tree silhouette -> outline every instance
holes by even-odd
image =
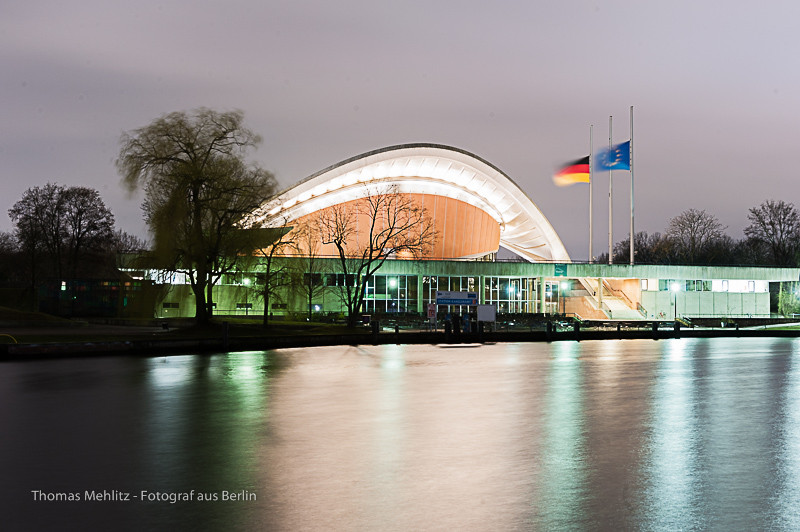
[[[223,113],[202,108],[189,112],[175,112],[157,119],[147,126],[123,134],[117,166],[129,191],[142,189],[146,192],[142,210],[154,240],[154,254],[162,267],[187,273],[195,297],[197,321],[206,322],[212,317],[214,281],[225,272],[234,270],[240,257],[252,250],[250,236],[241,232],[249,215],[274,192],[275,182],[272,174],[244,160],[246,153],[260,143],[260,137],[243,126],[243,114],[239,111]]]

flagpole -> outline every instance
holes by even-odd
[[[613,265],[613,188],[613,171],[609,168],[609,192],[608,196],[609,206],[608,237],[608,263]],[[609,118],[609,152],[613,148],[612,139],[612,115]]]
[[[635,256],[634,244],[634,178],[633,133],[633,105],[630,108],[630,142],[629,146],[630,150],[629,154],[630,172],[630,241],[630,265],[634,265],[634,254]]]
[[[588,249],[589,253],[588,258],[588,263],[593,263],[593,251],[592,247],[593,233],[593,183],[594,179],[593,174],[593,160],[592,162],[593,154],[593,125],[590,125],[590,129],[589,172],[590,176],[589,185],[589,240]]]

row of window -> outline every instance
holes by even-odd
[[[704,292],[725,292],[740,293],[767,292],[769,289],[769,283],[765,281],[731,280],[688,280],[666,279],[641,279],[641,291]]]
[[[375,275],[367,282],[365,294],[366,312],[417,312],[418,275]],[[538,283],[536,278],[485,276],[483,289],[484,295],[483,301],[488,304],[495,304],[500,312],[537,312],[539,307]],[[767,281],[712,280],[641,279],[641,291],[728,292],[768,292]],[[478,292],[480,278],[473,276],[422,276],[421,298],[423,307],[430,303],[436,303],[436,291]],[[332,274],[305,274],[305,282],[311,282],[316,286],[343,286],[347,283],[355,283],[354,275]],[[544,299],[548,312],[555,311],[560,304],[561,286],[569,282],[546,281]],[[253,303],[236,303],[236,309],[253,309]],[[178,303],[164,302],[163,309],[178,308]],[[286,308],[286,304],[272,303],[272,309]],[[453,306],[452,310],[463,310]]]
[[[641,279],[641,291],[710,291],[755,292],[767,291],[768,281],[726,280],[645,279]],[[493,301],[535,299],[536,278],[514,277],[486,276],[483,289],[485,299]],[[478,276],[422,276],[423,294],[438,291],[467,291],[474,292],[481,289]],[[304,273],[303,283],[308,285],[333,287],[337,286],[354,285],[357,279],[353,274],[315,273]],[[384,293],[385,283],[403,283],[405,279],[414,279],[413,283],[406,281],[405,286],[416,286],[417,276],[395,275],[375,275],[370,282],[377,293]],[[238,272],[224,275],[222,284],[239,285],[248,285],[252,282],[264,283],[263,273],[253,273],[249,274]],[[151,270],[149,277],[157,282],[176,284],[189,284],[188,276],[182,273],[170,273]],[[557,292],[559,286],[557,282],[547,282],[547,292]],[[130,286],[135,290],[140,289],[141,284],[136,281],[123,283],[125,287]],[[422,299],[429,299],[426,294]]]
[[[375,275],[366,283],[365,298],[365,308],[367,313],[385,312],[389,313],[398,312],[417,312],[418,279],[417,275]]]
[[[344,286],[348,281],[352,286],[357,278],[352,274],[333,274],[311,273],[303,273],[303,285],[318,287],[319,286]],[[238,272],[236,273],[226,274],[223,278],[223,284],[234,285],[264,284],[266,276],[262,273],[254,273],[246,274]],[[289,273],[274,273],[272,281],[278,284],[288,284],[289,282],[296,281]]]
[[[162,309],[180,309],[180,303],[178,302],[162,302]],[[248,309],[248,310],[253,309],[253,303],[236,303],[236,308],[241,310]],[[270,306],[274,309],[287,309],[287,304],[283,303],[274,303]],[[213,308],[217,307],[217,303],[212,303]]]
[[[142,290],[142,283],[138,281],[102,281],[96,284],[82,281],[73,281],[69,283],[66,281],[61,281],[60,286],[60,291],[67,291],[68,288],[74,291],[84,292],[100,288],[104,289],[117,290],[121,287],[125,290],[131,291],[138,291]]]

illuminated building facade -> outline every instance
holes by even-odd
[[[422,260],[389,260],[368,280],[364,312],[371,314],[396,313],[423,314],[438,290],[478,292],[480,303],[496,305],[499,313],[573,314],[583,319],[673,319],[677,317],[768,317],[770,313],[770,284],[798,280],[798,268],[719,267],[585,264],[573,263],[555,230],[532,200],[500,169],[467,151],[435,144],[408,144],[376,150],[349,159],[318,172],[275,197],[252,215],[251,224],[270,227],[298,225],[313,214],[337,205],[348,206],[377,191],[391,188],[411,197],[427,211],[439,238]],[[321,258],[314,271],[302,272],[302,257],[283,257],[299,276],[270,304],[273,315],[314,312],[329,314],[343,312],[340,291],[347,279],[337,271],[336,258]],[[218,314],[262,314],[264,305],[257,296],[258,270],[224,276],[215,292]],[[193,316],[195,305],[179,275],[171,279],[172,288],[155,314],[159,316]],[[524,259],[515,263],[492,260],[500,245]],[[318,285],[310,300],[296,289],[304,280]],[[333,257],[336,251],[329,245],[318,250],[320,257]]]

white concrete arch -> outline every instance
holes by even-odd
[[[533,262],[548,261],[570,261],[567,251],[554,229],[540,210],[512,180],[497,168],[486,161],[464,150],[437,144],[405,144],[372,151],[349,159],[318,172],[268,201],[254,214],[253,223],[269,226],[293,220],[326,207],[368,195],[370,188],[363,185],[396,185],[400,191],[444,196],[460,200],[482,209],[498,222],[500,229],[500,245]]]

